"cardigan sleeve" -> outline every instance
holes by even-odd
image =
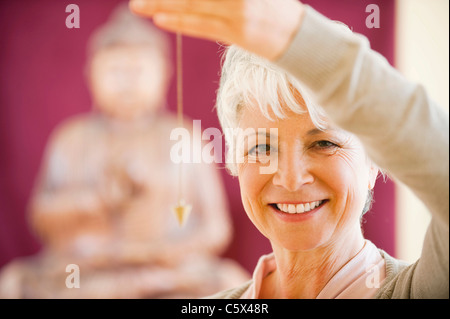
[[[371,159],[392,177],[409,187],[419,199],[423,201],[432,215],[420,258],[413,270],[409,270],[407,278],[397,284],[398,296],[407,296],[411,298],[428,298],[443,297],[448,298],[449,268],[449,125],[448,114],[429,97],[421,85],[409,82],[380,55],[371,49],[367,39],[329,20],[307,5],[305,15],[301,26],[288,49],[276,62],[300,81],[311,95],[310,98],[322,107],[331,120],[342,128],[358,136]],[[395,288],[392,297],[396,296]]]

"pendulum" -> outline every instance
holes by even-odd
[[[174,212],[178,222],[180,226],[183,226],[187,219],[191,211],[192,207],[192,206],[185,203],[184,200],[180,199],[177,204],[177,205],[173,207],[173,212]]]
[[[183,97],[182,60],[182,35],[178,32],[176,36],[177,74],[177,111],[178,123],[179,127],[184,127],[183,110],[183,102],[182,95]],[[192,206],[186,203],[183,198],[183,177],[182,162],[180,162],[179,165],[178,193],[178,200],[177,204],[173,207],[173,211],[175,215],[180,226],[183,226],[187,219],[191,211]]]
[[[183,102],[182,95],[183,97],[182,76],[182,35],[178,32],[176,35],[177,73],[177,111],[178,123],[179,127],[184,127],[183,110]],[[178,196],[178,200],[177,204],[173,207],[173,211],[175,215],[180,226],[184,225],[191,211],[192,206],[186,203],[183,198],[183,177],[182,162],[179,163]]]

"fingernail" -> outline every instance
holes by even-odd
[[[140,10],[144,9],[147,5],[147,2],[144,0],[132,0],[130,4],[133,9]]]

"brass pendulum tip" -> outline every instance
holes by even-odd
[[[189,216],[190,212],[191,212],[192,206],[188,204],[185,204],[184,201],[180,201],[173,209],[174,212],[178,222],[180,226],[183,226]]]

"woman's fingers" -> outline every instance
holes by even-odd
[[[131,0],[129,4],[131,9],[134,13],[148,17],[152,17],[156,25],[165,30],[175,32],[180,32],[186,35],[202,38],[214,41],[220,41],[229,44],[239,42],[238,35],[243,32],[238,31],[243,29],[240,24],[243,19],[237,20],[244,11],[244,6],[247,0]]]
[[[166,13],[156,13],[153,17],[154,23],[159,27],[168,31],[175,32],[181,32],[186,35],[214,41],[221,41],[229,43],[229,38],[227,35],[228,26],[229,24],[227,20],[223,19],[207,17],[194,14]]]
[[[156,25],[166,30],[176,32],[181,32],[187,35],[213,40],[225,40],[224,37],[231,25],[236,22],[236,16],[242,12],[242,7],[245,0],[130,0],[130,9],[137,14],[153,18]]]
[[[158,12],[173,13],[194,14],[218,16],[225,16],[231,13],[232,9],[242,4],[243,0],[130,0],[130,7],[134,12],[148,16],[152,16]]]

